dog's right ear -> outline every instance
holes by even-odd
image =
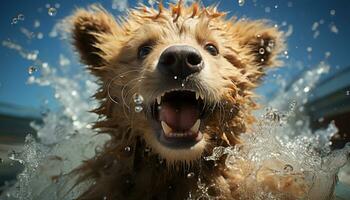
[[[118,29],[118,25],[113,16],[107,13],[102,7],[97,5],[93,5],[88,9],[77,9],[70,19],[72,27],[72,34],[73,44],[76,48],[80,55],[82,62],[92,67],[97,67],[101,66],[104,62],[103,55],[104,53],[101,44],[103,41],[104,36],[117,34]]]

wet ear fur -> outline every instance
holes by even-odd
[[[274,67],[283,65],[283,61],[279,60],[279,55],[285,48],[285,38],[284,33],[273,26],[266,20],[241,20],[235,22],[232,27],[231,32],[234,36],[233,40],[238,41],[241,57],[245,64],[244,73],[252,83],[259,83],[262,77],[265,73],[266,68],[270,67]]]
[[[115,19],[105,10],[101,6],[97,5],[93,5],[86,9],[77,9],[74,13],[70,18],[70,22],[72,26],[72,36],[73,44],[80,55],[82,62],[92,67],[97,67],[101,66],[104,62],[103,57],[100,55],[104,53],[99,47],[99,43],[101,43],[101,36],[108,34],[116,34],[118,30],[118,25]]]
[[[284,33],[273,26],[264,20],[259,20],[253,21],[246,20],[242,21],[238,21],[235,25],[235,32],[237,36],[241,46],[246,49],[247,56],[251,58],[250,62],[261,70],[265,67],[271,67],[278,66],[282,65],[282,62],[278,60],[278,56],[285,48]]]

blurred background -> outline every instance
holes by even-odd
[[[65,30],[66,24],[63,19],[72,13],[75,8],[87,6],[97,1],[85,0],[54,1],[50,0],[23,1],[19,0],[3,0],[1,4],[0,13],[0,110],[0,189],[15,179],[16,174],[21,170],[21,165],[8,158],[15,152],[20,151],[27,134],[35,134],[32,121],[40,125],[43,116],[49,110],[59,110],[60,106],[57,102],[55,94],[52,88],[44,85],[33,84],[33,77],[41,77],[41,67],[47,65],[54,66],[58,73],[67,73],[67,66],[76,66],[77,70],[71,69],[68,73],[79,73],[82,67],[71,47],[69,37]],[[350,64],[349,53],[350,43],[349,39],[350,31],[350,1],[340,0],[221,0],[219,6],[220,10],[229,11],[229,17],[234,15],[240,18],[260,19],[265,18],[271,20],[273,24],[283,30],[288,37],[288,49],[282,54],[286,67],[275,70],[271,70],[266,78],[262,87],[257,90],[263,103],[268,103],[269,99],[278,95],[276,85],[272,84],[282,79],[287,86],[293,84],[303,74],[321,63],[329,65],[329,72],[322,76],[315,87],[303,88],[304,92],[309,94],[305,109],[311,119],[310,128],[317,129],[326,126],[333,119],[340,132],[333,139],[333,148],[342,148],[346,142],[350,141]],[[116,16],[122,15],[128,7],[133,7],[139,3],[156,6],[152,0],[107,0],[98,2]],[[203,0],[201,4],[208,5],[218,2],[214,0]],[[46,61],[37,61],[39,56]],[[194,1],[185,1],[189,3]]]

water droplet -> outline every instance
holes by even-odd
[[[245,4],[245,0],[238,0],[238,2],[239,6],[243,6]]]
[[[18,17],[17,15],[18,20],[19,20],[23,21],[25,18],[23,14],[18,14]]]
[[[176,76],[174,76],[174,78],[176,81],[178,77]]]
[[[271,52],[271,47],[267,46],[266,49],[267,52]]]
[[[260,54],[264,54],[265,53],[265,49],[264,48],[260,48],[259,51]]]
[[[138,105],[136,106],[135,107],[135,112],[140,113],[143,109],[143,107],[139,105]]]
[[[55,3],[54,7],[55,5],[55,8],[59,9],[57,8],[60,8],[60,4],[59,3]]]
[[[288,55],[288,51],[284,51],[284,55]]]
[[[18,23],[18,19],[19,18],[16,17],[12,18],[12,20],[11,24],[17,24]]]
[[[262,57],[260,61],[263,62],[265,61]]]
[[[142,95],[141,95],[137,93],[136,92],[133,96],[134,103],[137,105],[138,105],[142,104],[144,100]]]
[[[335,24],[331,24],[330,27],[331,32],[337,34],[339,31],[336,25]]]
[[[333,17],[336,13],[336,12],[333,8],[331,11],[330,9],[330,13]]]
[[[34,28],[36,28],[40,27],[40,21],[39,20],[35,20],[34,22],[34,26],[33,24]]]
[[[286,164],[283,169],[285,172],[292,172],[293,171],[293,167],[291,165],[287,164]]]
[[[193,178],[195,175],[195,173],[193,172],[191,172],[187,174],[187,178]]]
[[[264,9],[266,13],[270,13],[271,12],[271,8],[269,7],[265,7],[265,9]]]
[[[37,68],[33,66],[30,66],[28,69],[28,74],[30,74],[30,75],[37,71]]]
[[[307,51],[310,52],[312,52],[312,47],[307,47]]]
[[[37,35],[37,39],[43,39],[44,36],[43,33],[39,32]]]
[[[124,149],[124,151],[129,152],[131,151],[131,147],[130,146],[126,146]]]
[[[305,87],[303,91],[306,93],[308,93],[310,91],[310,87],[306,86],[308,87]]]
[[[49,16],[54,16],[58,13],[57,12],[56,8],[52,7],[50,7],[49,9],[48,7],[48,12]]]
[[[186,85],[183,83],[180,85],[183,87]]]

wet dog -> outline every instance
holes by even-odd
[[[81,175],[80,182],[89,180],[93,183],[79,198],[84,199],[168,199],[205,198],[206,195],[220,199],[232,199],[240,197],[236,190],[241,180],[239,174],[227,168],[222,160],[216,162],[203,160],[205,156],[211,155],[213,148],[219,146],[229,147],[240,143],[239,135],[245,133],[254,120],[251,113],[257,106],[255,102],[253,89],[257,87],[266,68],[282,65],[277,56],[284,48],[283,33],[264,20],[251,21],[247,19],[225,18],[226,13],[220,12],[214,7],[203,8],[196,3],[188,7],[180,3],[165,8],[160,4],[158,9],[145,7],[129,10],[128,15],[117,22],[112,15],[99,6],[93,6],[88,9],[79,9],[71,16],[73,43],[81,57],[81,60],[99,80],[101,86],[94,97],[99,100],[101,106],[93,111],[102,117],[94,126],[99,132],[109,134],[111,138],[105,145],[103,150],[76,170]],[[242,174],[249,169],[249,163],[236,163]],[[265,179],[268,185],[270,180],[273,189],[273,179]]]

